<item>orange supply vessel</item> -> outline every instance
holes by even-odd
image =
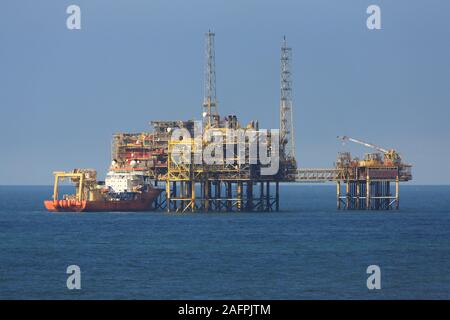
[[[51,212],[122,212],[149,211],[154,209],[154,202],[163,190],[163,189],[153,187],[146,181],[146,177],[140,172],[109,172],[104,184],[96,181],[96,171],[91,169],[75,169],[70,172],[54,172],[55,180],[53,199],[44,201],[44,205],[47,210]],[[69,178],[76,188],[76,193],[72,195],[64,195],[62,199],[58,199],[58,181]]]

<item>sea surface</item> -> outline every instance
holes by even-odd
[[[45,211],[41,202],[52,194],[52,186],[0,186],[0,299],[450,299],[450,186],[401,186],[400,211],[338,211],[335,207],[335,187],[331,185],[282,185],[281,190],[281,211],[270,213],[221,213],[169,214],[162,212],[138,213],[112,213],[52,214]],[[369,290],[366,285],[368,275],[365,271],[369,265],[378,265],[381,269],[381,290]],[[70,265],[78,265],[81,270],[81,290],[68,290],[66,268]]]

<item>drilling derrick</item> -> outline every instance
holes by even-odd
[[[292,169],[296,168],[294,135],[293,124],[293,118],[292,109],[293,105],[292,100],[292,89],[291,70],[292,48],[288,47],[287,44],[286,37],[284,37],[281,49],[281,54],[280,63],[281,67],[280,74],[281,85],[280,104],[280,160],[283,162],[285,170],[285,175],[289,176]]]
[[[210,31],[206,33],[205,66],[205,86],[204,90],[203,113],[203,127],[215,127],[218,122],[217,102],[216,93],[216,82],[215,61],[215,57],[214,38],[215,34]]]

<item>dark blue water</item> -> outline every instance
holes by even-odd
[[[0,187],[0,298],[25,299],[69,298],[80,299],[222,299],[348,299],[450,298],[450,186],[402,186],[401,191],[401,209],[397,212],[347,212],[335,210],[335,186],[281,186],[283,212],[275,213],[177,214],[155,213],[109,213],[51,214],[44,211],[41,201],[52,194],[51,187]],[[68,290],[66,286],[66,267],[72,264],[80,265],[82,290]],[[366,286],[366,267],[373,264],[380,265],[382,289],[369,291]]]

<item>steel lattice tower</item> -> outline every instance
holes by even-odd
[[[214,126],[215,122],[213,118],[218,116],[217,108],[216,85],[215,57],[214,39],[215,33],[208,31],[205,36],[206,36],[205,61],[205,86],[204,90],[203,113],[203,127],[209,127]]]
[[[280,146],[286,160],[291,160],[295,159],[295,150],[294,137],[293,122],[292,105],[293,107],[292,98],[292,90],[291,86],[292,82],[291,77],[291,70],[292,48],[287,46],[286,37],[284,37],[281,49],[281,84],[280,107]]]

